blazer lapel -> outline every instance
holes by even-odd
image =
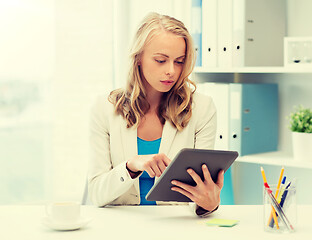
[[[160,146],[159,151],[159,153],[163,153],[166,155],[168,155],[169,151],[171,148],[171,146],[176,135],[177,129],[168,121],[166,121],[163,130],[162,137]]]
[[[171,148],[171,146],[176,135],[177,129],[168,121],[166,121],[163,129],[161,142],[160,144],[159,153],[163,153],[168,157],[170,158],[170,156],[168,156],[169,151]],[[155,177],[155,182],[156,182],[160,179],[157,177]]]
[[[128,161],[129,159],[138,154],[137,147],[137,129],[133,128],[127,128],[124,119],[121,119],[120,125],[121,139],[122,146],[124,158],[124,161]],[[121,115],[120,118],[122,118]]]

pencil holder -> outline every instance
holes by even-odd
[[[287,233],[294,232],[296,228],[297,220],[297,214],[296,191],[296,187],[287,184],[282,186],[278,190],[276,185],[271,185],[269,190],[264,187],[263,192],[264,217],[263,218],[264,230],[269,232],[282,233]]]

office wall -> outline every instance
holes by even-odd
[[[312,1],[310,0],[287,0],[287,9],[288,21],[287,20],[288,27],[288,31],[287,35],[290,36],[312,36],[312,28],[310,27],[311,23],[311,18],[310,18],[312,6]]]

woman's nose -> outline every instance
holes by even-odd
[[[174,67],[174,63],[169,62],[166,70],[166,75],[170,76],[171,77],[174,75],[175,71]]]

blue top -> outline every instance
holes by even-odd
[[[145,170],[141,176],[140,175],[139,182],[140,192],[140,196],[141,202],[140,200],[140,205],[156,205],[156,201],[148,201],[144,198],[154,184],[154,178],[151,178]],[[147,141],[137,137],[138,155],[158,154],[161,140],[161,138],[151,141]]]
[[[220,194],[220,198],[221,200],[220,204],[223,205],[234,205],[234,195],[232,181],[231,167],[225,172],[224,177],[224,184]]]

